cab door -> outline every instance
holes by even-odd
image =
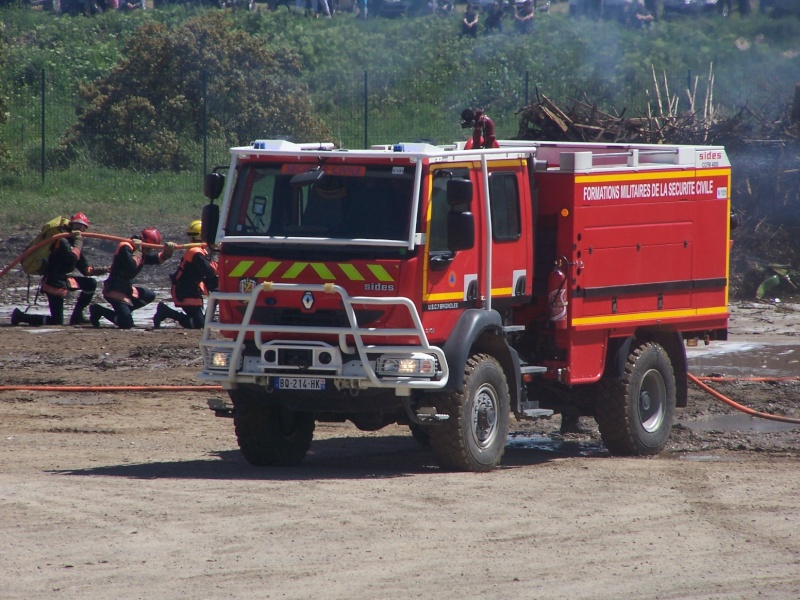
[[[532,220],[529,188],[523,165],[519,162],[509,162],[489,171],[489,206],[491,221],[491,234],[483,228],[481,236],[491,235],[491,276],[492,308],[501,312],[512,306],[523,302],[530,297],[531,282],[529,275],[531,271],[533,255],[530,227]],[[485,245],[485,238],[481,240]]]
[[[473,193],[470,205],[458,206],[458,210],[472,213],[475,224],[474,232],[475,244],[471,248],[453,251],[448,246],[448,214],[451,209],[447,199],[447,183],[453,179],[470,180],[476,172],[466,165],[460,166],[449,165],[433,167],[429,180],[427,209],[425,217],[426,229],[426,239],[423,272],[422,301],[422,318],[429,340],[435,343],[443,342],[464,310],[477,307],[482,287],[479,283],[483,276],[481,270],[479,239],[481,205],[477,181],[472,179]]]

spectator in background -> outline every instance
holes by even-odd
[[[526,0],[520,10],[515,14],[515,26],[517,31],[521,34],[527,34],[532,32],[535,15],[535,12],[533,4],[531,0]]]
[[[645,6],[644,0],[625,0],[622,16],[623,23],[630,27],[639,29],[649,27],[654,19],[654,16],[649,12]]]
[[[467,4],[467,6],[462,23],[462,30],[461,35],[469,37],[476,38],[477,34],[479,20],[478,13],[473,3]]]
[[[503,25],[502,21],[504,13],[500,0],[495,0],[490,8],[486,19],[485,32],[488,35],[495,31],[502,32],[503,30]]]

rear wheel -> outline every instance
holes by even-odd
[[[510,405],[508,384],[502,368],[496,359],[484,354],[475,354],[467,362],[463,386],[459,391],[439,395],[436,404],[438,411],[449,414],[448,420],[428,430],[432,449],[441,467],[451,470],[481,472],[491,470],[499,464],[505,449],[508,435],[510,416]]]
[[[603,386],[603,399],[595,415],[604,445],[612,454],[625,455],[657,455],[666,445],[673,422],[676,402],[676,389],[674,373],[669,357],[663,347],[656,343],[643,343],[634,349],[628,356],[623,379],[605,382]]]
[[[315,424],[312,414],[290,410],[285,408],[268,406],[257,394],[248,390],[237,389],[229,392],[234,408],[234,422],[237,439],[240,450],[245,459],[254,466],[294,466],[301,463],[308,451],[312,440]]]

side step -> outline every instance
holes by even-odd
[[[549,418],[554,414],[553,410],[539,408],[539,401],[529,401],[521,403],[521,411],[524,417],[531,419],[542,419]]]
[[[207,400],[208,409],[212,409],[217,417],[230,418],[234,417],[234,409],[232,405],[219,398],[212,398]]]

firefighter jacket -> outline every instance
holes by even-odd
[[[171,277],[173,283],[171,291],[174,304],[179,307],[184,306],[203,306],[203,296],[217,290],[218,280],[217,271],[218,263],[210,259],[208,252],[205,247],[192,247],[185,251],[177,270]]]
[[[163,252],[149,251],[144,255],[140,252],[135,252],[132,244],[128,240],[120,243],[115,253],[108,277],[104,283],[103,296],[107,299],[132,304],[132,298],[138,297],[138,292],[132,283],[145,264],[150,265],[157,265],[164,262]]]
[[[68,292],[79,289],[75,279],[68,275],[76,269],[84,276],[92,276],[93,268],[89,264],[82,252],[82,247],[74,247],[74,240],[70,237],[63,237],[54,242],[48,259],[46,271],[42,283],[42,290],[47,294],[63,297],[67,296]]]

